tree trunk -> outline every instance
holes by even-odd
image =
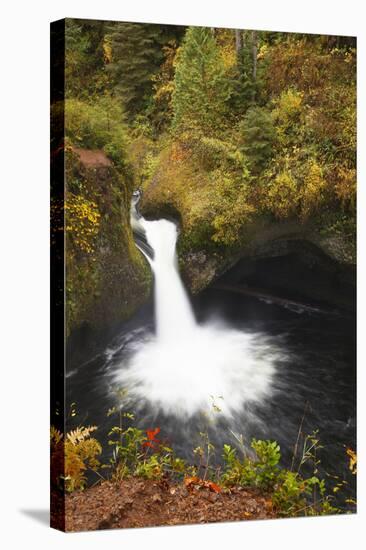
[[[256,81],[257,73],[257,33],[256,31],[252,31],[252,44],[253,64],[253,78],[254,82]]]
[[[242,39],[241,30],[237,29],[236,28],[235,33],[236,52],[238,58],[239,53],[242,48]]]
[[[252,72],[253,80],[253,86],[252,99],[253,103],[255,101],[256,91],[257,65],[257,33],[256,31],[252,31],[252,48],[253,68],[253,74]]]

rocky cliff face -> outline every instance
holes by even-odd
[[[66,292],[68,341],[72,345],[81,334],[84,340],[94,340],[112,333],[115,326],[132,315],[140,305],[144,303],[149,295],[151,283],[151,274],[145,260],[134,244],[130,223],[130,203],[132,191],[128,178],[115,168],[112,163],[101,150],[93,151],[75,148],[68,152],[66,159],[66,271],[67,288]]]

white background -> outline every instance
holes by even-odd
[[[365,317],[362,310],[364,303],[365,255],[362,250],[365,246],[365,157],[360,152],[365,149],[365,28],[361,9],[363,1],[316,0],[264,1],[250,2],[227,0],[218,3],[211,1],[143,0],[32,1],[12,1],[2,4],[0,40],[1,109],[0,234],[1,284],[0,288],[1,336],[0,368],[1,398],[0,540],[3,548],[64,548],[91,549],[109,546],[125,548],[234,548],[303,549],[363,547],[362,526],[366,519],[364,474],[365,438],[363,394],[365,390]],[[359,476],[359,514],[355,516],[224,524],[71,534],[66,535],[47,528],[48,490],[49,369],[49,239],[48,235],[49,207],[49,22],[66,16],[75,17],[262,29],[269,30],[358,35],[359,72],[359,130],[359,356],[358,365],[359,411],[359,455],[362,459]]]

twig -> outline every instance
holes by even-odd
[[[327,497],[324,497],[322,498],[316,502],[315,502],[312,504],[308,504],[308,505],[304,507],[299,509],[300,510],[296,510],[296,513],[299,513],[303,511],[308,509],[309,508],[314,508],[316,504],[317,505],[318,505],[323,502],[327,500]]]
[[[99,476],[101,480],[106,481],[106,478],[102,475],[96,470],[94,469],[90,469],[91,471]],[[95,482],[92,486],[96,485],[99,481],[99,480]]]
[[[307,408],[310,402],[306,401],[305,405],[304,410],[297,435],[296,443],[295,443],[290,472],[291,471],[293,471],[297,454],[298,447],[300,438],[302,432],[302,428],[304,421],[306,413]]]

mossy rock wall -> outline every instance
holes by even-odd
[[[149,296],[151,284],[151,272],[145,260],[134,244],[130,222],[130,204],[132,189],[128,178],[119,172],[102,151],[91,151],[74,149],[68,152],[66,159],[66,274],[67,288],[66,293],[67,333],[70,340],[80,331],[88,331],[93,334],[110,333],[112,327],[129,318]]]

